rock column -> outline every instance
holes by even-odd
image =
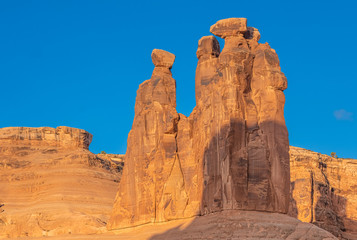
[[[135,116],[132,128],[129,134],[125,165],[122,178],[114,205],[112,216],[108,224],[109,229],[113,227],[118,228],[153,222],[160,219],[163,213],[156,209],[162,209],[162,196],[164,189],[164,185],[168,180],[170,174],[177,158],[176,151],[176,135],[179,116],[176,111],[176,83],[170,70],[175,60],[175,56],[168,52],[156,49],[152,53],[152,60],[155,66],[153,73],[150,79],[141,84],[137,93],[135,109]]]

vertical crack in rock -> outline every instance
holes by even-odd
[[[311,206],[311,218],[310,223],[313,223],[314,221],[314,175],[312,171],[310,171],[311,187],[311,204],[310,202]]]
[[[151,79],[140,85],[137,95],[133,127],[129,135],[125,167],[108,228],[115,229],[151,222],[158,222],[206,214],[227,209],[243,209],[287,213],[290,194],[289,150],[288,133],[285,125],[284,114],[285,97],[283,91],[287,86],[286,78],[280,69],[278,56],[269,45],[258,43],[260,35],[257,29],[248,26],[246,18],[232,18],[219,21],[209,29],[215,35],[226,40],[222,52],[215,36],[206,36],[201,38],[198,43],[197,55],[198,61],[195,80],[196,106],[189,117],[176,113],[176,85],[170,70],[176,56],[162,50],[153,50],[152,59],[155,66]]]

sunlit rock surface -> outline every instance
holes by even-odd
[[[344,237],[348,239],[357,239],[357,159],[344,159],[336,158],[304,149],[290,146],[291,185],[292,195],[291,205],[289,214],[303,221],[312,223],[330,232],[339,237]]]
[[[67,234],[89,234],[100,233],[104,231],[113,202],[118,183],[120,178],[120,174],[116,164],[110,161],[98,158],[87,149],[92,139],[92,135],[84,130],[66,127],[51,128],[47,127],[39,128],[12,127],[0,129],[0,204],[4,204],[0,209],[0,237],[8,237],[13,238],[19,236],[27,237],[32,236],[49,236]]]
[[[172,54],[161,50],[154,50],[152,56],[155,67],[151,78],[140,85],[136,99],[134,123],[128,138],[128,145],[125,165],[108,228],[115,229],[139,225],[152,222],[158,222],[207,214],[218,211],[234,209],[253,210],[286,213],[288,209],[290,196],[289,191],[289,141],[283,113],[285,100],[283,92],[287,86],[286,78],[280,70],[277,54],[267,44],[258,44],[260,35],[257,29],[248,27],[244,18],[233,18],[219,21],[211,27],[211,32],[225,39],[225,45],[221,53],[219,44],[214,36],[203,37],[199,42],[197,53],[198,61],[195,80],[197,105],[189,117],[176,113],[176,85],[170,70],[174,58]]]

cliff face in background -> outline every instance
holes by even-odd
[[[0,134],[0,138],[2,150],[9,149],[9,146],[16,145],[24,145],[34,147],[38,146],[45,147],[60,147],[68,149],[73,149],[77,148],[88,149],[89,146],[92,140],[92,135],[84,130],[67,127],[61,126],[63,127],[57,127],[56,129],[48,127],[35,128],[21,127],[14,127],[2,128]]]
[[[225,46],[221,53],[218,41],[212,36],[204,37],[200,40],[197,52],[198,62],[196,73],[196,97],[197,105],[189,117],[176,113],[176,86],[170,70],[175,58],[173,54],[160,50],[153,50],[152,59],[155,66],[151,79],[141,84],[137,93],[134,122],[128,138],[128,145],[125,165],[108,228],[113,229],[200,215],[231,209],[255,210],[286,213],[289,206],[289,141],[283,113],[285,99],[283,91],[287,86],[286,78],[280,70],[278,56],[267,44],[258,44],[260,35],[256,28],[247,27],[245,18],[233,18],[219,21],[210,28],[212,33],[225,39]]]
[[[332,233],[336,236],[357,239],[357,160],[355,159],[343,159],[335,158],[304,149],[295,147],[290,147],[291,184],[292,196],[289,214],[297,218],[302,221],[312,223]]]
[[[117,165],[111,161],[100,159],[94,154],[88,151],[88,147],[92,139],[92,135],[83,130],[66,127],[51,128],[47,127],[37,128],[12,127],[0,129],[0,204],[4,204],[0,210],[0,237],[35,236],[47,236],[67,234],[91,234],[105,231],[105,227],[112,205],[120,175]]]

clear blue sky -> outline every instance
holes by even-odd
[[[198,40],[205,35],[210,35],[209,29],[217,20],[232,17],[247,17],[249,26],[257,27],[262,35],[261,42],[268,42],[277,52],[280,58],[282,70],[287,75],[289,87],[286,91],[285,114],[290,137],[290,144],[325,153],[336,152],[338,156],[357,158],[357,70],[356,1],[197,1],[28,1],[0,1],[0,81],[1,85],[0,104],[0,127],[17,126],[39,127],[44,126],[56,127],[63,125],[84,129],[95,135],[90,148],[93,152],[125,153],[126,141],[133,120],[136,91],[140,83],[150,78],[153,68],[150,55],[153,48],[168,50],[177,56],[172,71],[177,83],[177,110],[188,116],[195,105],[194,88],[194,77],[197,60],[195,54]]]

